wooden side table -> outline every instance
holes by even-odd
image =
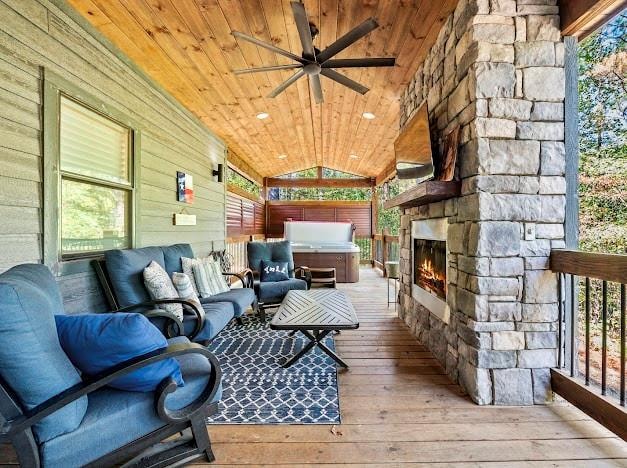
[[[336,268],[308,268],[311,273],[311,279],[312,285],[316,284],[321,286],[335,288],[336,286]]]

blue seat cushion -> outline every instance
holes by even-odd
[[[307,282],[303,280],[295,278],[290,278],[289,280],[276,282],[262,282],[258,283],[259,291],[259,301],[267,303],[281,301],[290,290],[307,290]]]
[[[205,319],[203,328],[193,340],[197,342],[204,342],[212,339],[234,318],[234,308],[232,304],[228,302],[218,302],[214,303],[207,303],[201,304],[205,313]],[[185,333],[189,334],[195,329],[196,320],[193,315],[185,315],[183,321]]]
[[[201,303],[206,304],[206,303],[225,302],[231,303],[233,305],[235,317],[239,317],[245,314],[248,307],[252,305],[255,300],[255,294],[253,289],[249,288],[235,288],[228,291],[204,298],[201,298]]]
[[[163,250],[159,247],[146,247],[144,248],[121,250],[112,250],[105,252],[106,267],[118,304],[121,308],[144,302],[149,301],[150,297],[144,285],[143,275],[143,271],[153,260],[165,269],[165,262]]]
[[[154,404],[154,393],[129,392],[105,387],[90,394],[87,412],[82,422],[76,431],[62,435],[46,442],[40,449],[44,466],[78,467],[95,460],[167,424],[156,415]],[[201,394],[207,383],[211,367],[206,358],[197,354],[189,354],[175,358],[179,361],[186,385],[167,396],[166,405],[170,410],[179,409],[190,403]],[[190,342],[184,336],[168,340],[169,344],[184,343]],[[221,398],[221,389],[214,398],[214,402]]]
[[[69,316],[55,316],[61,346],[75,366],[86,375],[95,375],[127,360],[167,347],[167,341],[161,332],[143,315],[135,313],[106,313],[101,314],[84,314]],[[126,391],[153,392],[166,377],[171,376],[180,387],[184,385],[179,366],[175,359],[167,359],[143,368],[112,381],[109,386]]]
[[[71,387],[81,382],[79,374],[62,349],[58,339],[54,315],[64,313],[62,300],[55,279],[45,265],[25,264],[14,267],[0,275],[0,375],[26,409],[30,409]],[[87,406],[87,398],[83,397],[43,419],[33,427],[37,440],[42,442],[75,430],[83,419]]]
[[[173,272],[182,272],[181,257],[194,258],[194,254],[190,244],[176,244],[171,246],[161,247],[164,255],[165,269],[171,279]]]
[[[249,267],[253,270],[259,272],[261,268],[261,261],[272,262],[288,262],[288,270],[290,278],[294,278],[294,263],[291,245],[289,241],[282,241],[278,242],[247,242],[247,252]]]

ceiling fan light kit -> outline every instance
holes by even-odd
[[[313,44],[313,39],[319,32],[316,25],[309,22],[304,6],[301,2],[292,1],[291,6],[303,50],[301,56],[297,55],[238,31],[232,31],[234,37],[247,41],[288,58],[298,63],[236,70],[232,73],[239,74],[286,70],[297,70],[293,75],[271,92],[268,96],[274,98],[303,76],[307,76],[316,103],[320,104],[324,102],[320,76],[324,76],[363,95],[370,89],[333,69],[336,68],[385,67],[395,66],[395,58],[366,58],[332,59],[339,53],[357,41],[371,32],[379,26],[374,18],[368,19],[338,39],[322,51],[318,50]]]

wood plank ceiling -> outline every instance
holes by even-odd
[[[290,70],[235,76],[231,71],[236,69],[289,63],[289,60],[244,41],[236,40],[230,33],[236,29],[301,55],[301,45],[288,0],[69,0],[70,4],[136,63],[214,131],[224,139],[232,150],[262,176],[272,176],[315,166],[323,166],[372,177],[377,176],[393,160],[393,143],[398,131],[398,96],[435,40],[443,22],[456,4],[457,0],[305,0],[306,10],[321,32],[314,42],[320,50],[372,15],[381,26],[336,57],[395,56],[398,64],[394,68],[344,69],[343,73],[371,88],[364,97],[322,76],[325,104],[316,105],[306,79],[302,79],[275,99],[265,97],[294,72]],[[362,117],[362,112],[373,112],[377,117],[371,121]],[[261,121],[255,117],[260,112],[269,112],[270,118]]]

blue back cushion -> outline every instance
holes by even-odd
[[[261,260],[260,281],[263,282],[272,282],[285,281],[289,279],[288,262],[276,262]]]
[[[279,242],[249,242],[247,245],[247,250],[249,266],[252,270],[260,272],[261,266],[261,261],[286,262],[288,265],[289,277],[294,278],[294,264],[292,251],[290,241],[281,241]]]
[[[181,257],[194,258],[194,254],[190,244],[176,244],[170,246],[162,247],[163,253],[164,255],[165,269],[170,278],[174,272],[182,272]]]
[[[120,363],[147,353],[167,347],[167,341],[158,329],[143,315],[134,313],[110,313],[108,314],[87,314],[68,316],[59,315],[55,317],[60,341],[63,349],[77,368],[87,375],[95,375]],[[174,359],[170,358],[145,367],[112,381],[109,385],[122,390],[144,392],[154,391],[161,381],[171,375],[180,387],[184,384],[178,362]]]
[[[79,374],[60,346],[54,319],[54,314],[64,314],[62,300],[55,279],[45,265],[18,265],[0,275],[0,374],[15,393],[24,407],[30,409],[81,381]],[[87,397],[83,397],[47,417],[34,426],[35,435],[41,443],[65,433],[74,431],[82,421],[87,408]]]
[[[151,300],[150,297],[144,285],[143,275],[143,271],[153,260],[165,269],[165,263],[163,251],[160,247],[146,247],[144,248],[121,250],[112,250],[105,252],[106,267],[118,304],[121,308]]]

